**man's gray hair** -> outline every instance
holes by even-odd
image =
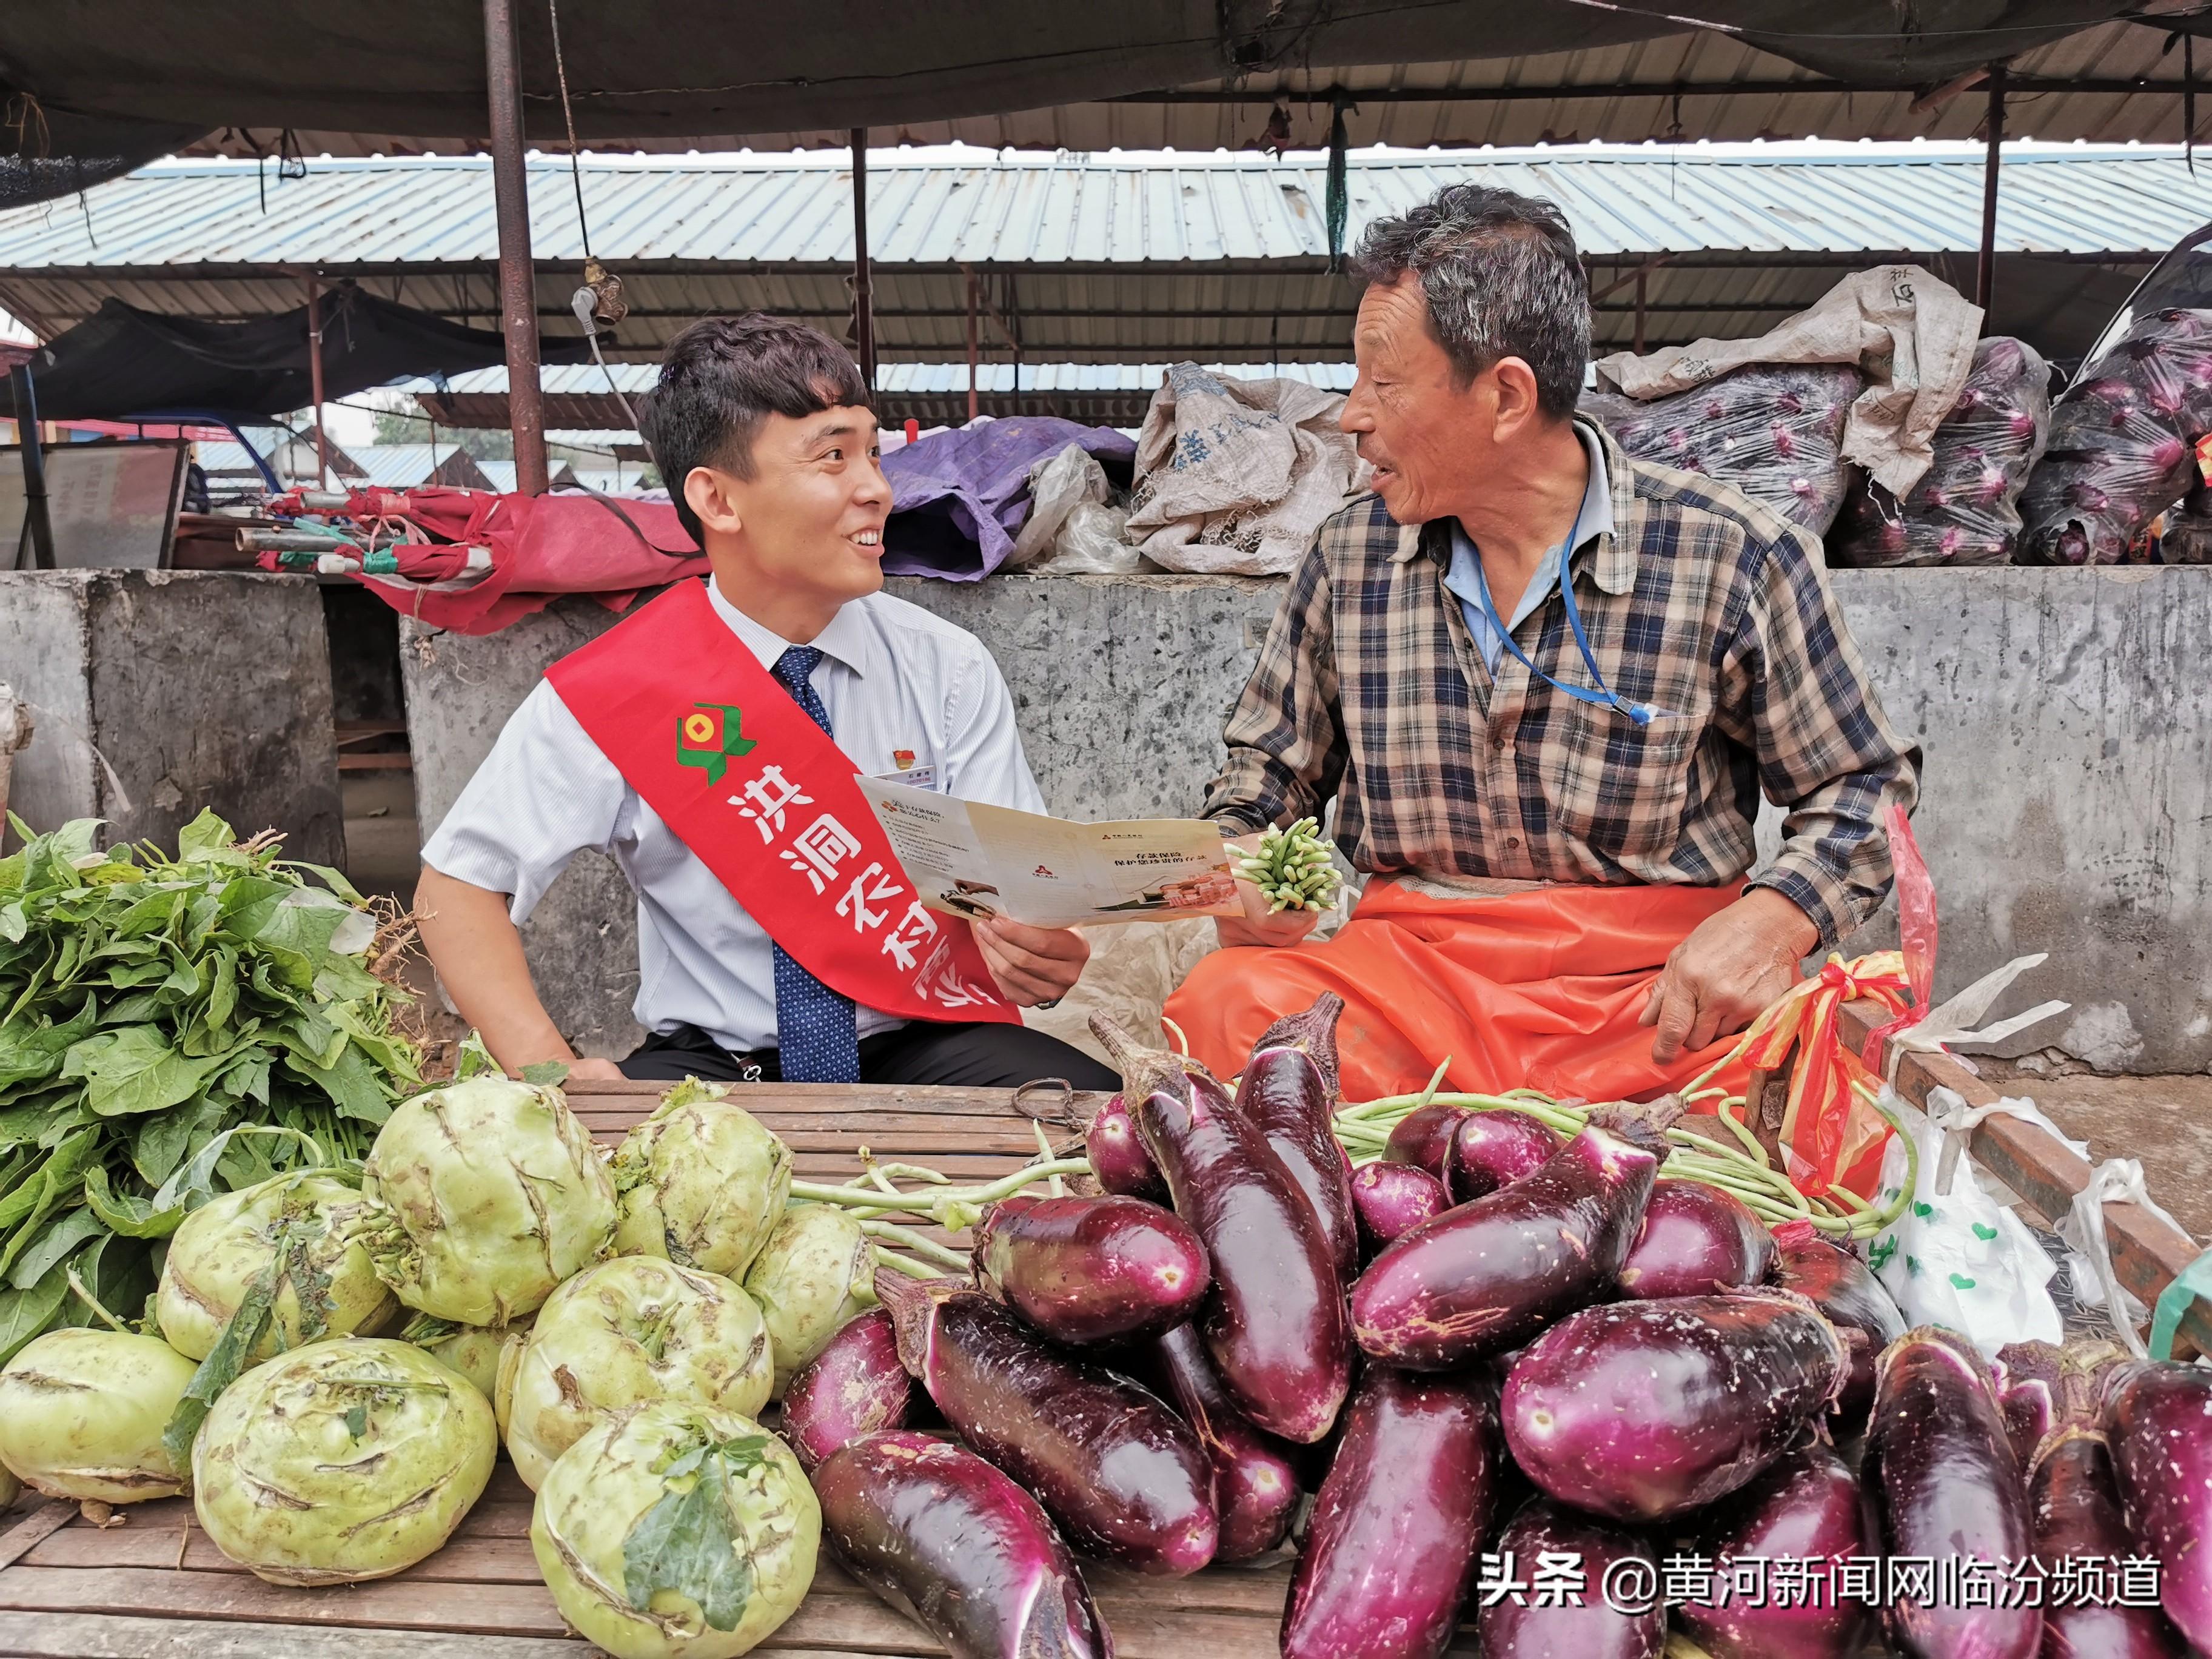
[[[1462,183],[1444,187],[1433,198],[1402,216],[1370,223],[1350,263],[1354,276],[1367,283],[1395,283],[1407,271],[1418,276],[1425,296],[1431,326],[1465,382],[1507,356],[1522,358],[1534,373],[1541,410],[1556,419],[1571,416],[1579,398],[1589,352],[1591,318],[1588,279],[1565,217],[1552,203],[1489,186]]]

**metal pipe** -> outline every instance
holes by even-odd
[[[978,416],[978,388],[977,385],[979,348],[978,317],[978,282],[972,268],[964,268],[966,276],[966,343],[968,373],[968,419],[972,423]]]
[[[1641,356],[1645,352],[1647,306],[1646,301],[1646,269],[1639,268],[1634,275],[1634,322],[1633,349],[1636,354]]]
[[[2006,67],[2002,63],[1990,65],[1988,83],[1987,131],[1981,231],[1976,282],[1976,302],[1984,313],[1984,328],[1992,299],[2002,143],[2005,126]]]
[[[489,112],[499,254],[499,280],[509,389],[508,398],[518,492],[532,495],[546,493],[549,483],[542,394],[520,91],[520,73],[512,0],[483,0]]]
[[[34,569],[49,570],[57,568],[48,506],[42,444],[32,372],[28,362],[21,362],[9,371],[23,475],[26,501],[26,526],[32,544]]]
[[[318,488],[328,489],[331,474],[329,447],[325,424],[325,380],[319,284],[314,275],[306,276],[308,341],[310,348],[310,368],[315,439],[319,468]]]
[[[864,381],[872,397],[877,384],[877,363],[873,323],[871,259],[866,221],[866,129],[856,127],[850,130],[854,236],[854,263],[853,277],[854,339]]]

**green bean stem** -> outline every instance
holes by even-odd
[[[878,1219],[864,1219],[860,1223],[864,1235],[881,1239],[952,1271],[964,1273],[969,1269],[969,1258],[907,1227]]]

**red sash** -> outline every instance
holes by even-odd
[[[862,1006],[907,1018],[1018,1023],[1018,1013],[999,993],[965,920],[937,914],[921,904],[877,817],[854,781],[858,769],[714,613],[703,581],[686,580],[547,671],[547,678],[570,713],[631,786],[776,943],[819,981]]]

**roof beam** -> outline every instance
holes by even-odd
[[[1747,79],[1735,82],[1595,83],[1367,88],[1179,88],[1122,94],[1100,102],[1172,106],[1270,106],[1279,103],[1328,105],[1340,95],[1351,104],[1482,103],[1609,100],[1646,98],[1657,100],[1805,95],[1909,95],[1917,100],[1941,100],[1964,88],[1958,82],[1936,88],[1906,80],[1860,80],[1808,79]],[[2196,88],[2192,82],[2173,77],[2114,78],[2015,76],[2007,79],[2010,92],[2094,95],[2179,95]],[[1977,70],[1960,82],[1978,83],[1987,70]]]

